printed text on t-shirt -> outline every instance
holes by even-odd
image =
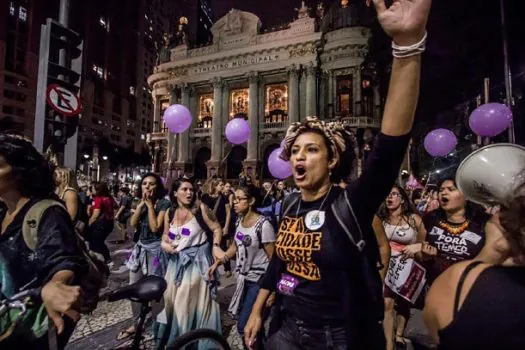
[[[317,281],[321,279],[319,267],[313,262],[312,255],[313,251],[319,251],[321,247],[322,232],[307,232],[303,217],[295,218],[285,217],[281,222],[276,243],[276,251],[280,259],[286,263],[287,271],[296,275],[312,281]]]

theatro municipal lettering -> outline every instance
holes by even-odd
[[[218,63],[210,65],[197,67],[193,69],[193,73],[196,74],[208,73],[212,72],[239,68],[244,66],[267,63],[279,60],[279,55],[273,54],[274,55],[269,55],[253,57],[239,59],[231,61],[223,62]]]

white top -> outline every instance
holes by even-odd
[[[416,242],[418,233],[413,227],[408,224],[402,225],[395,225],[384,222],[383,223],[386,235],[389,241],[397,243],[403,245],[407,245],[412,244]]]
[[[277,241],[273,227],[267,219],[262,223],[261,232],[261,241],[260,243],[256,232],[256,228],[260,221],[265,218],[261,216],[256,224],[248,228],[244,227],[240,219],[236,229],[234,239],[237,247],[236,260],[236,272],[245,275],[247,280],[252,281],[257,281],[259,276],[265,273],[269,263],[269,260],[265,251],[260,245]]]
[[[205,232],[200,226],[195,216],[190,220],[190,221],[183,225],[179,227],[174,224],[175,220],[173,220],[170,226],[168,237],[172,246],[176,248],[176,252],[179,252],[186,248],[200,245],[205,243],[207,239]]]

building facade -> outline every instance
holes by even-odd
[[[157,66],[154,74],[148,78],[154,102],[154,119],[153,132],[149,134],[149,142],[154,151],[154,168],[167,176],[178,176],[185,172],[201,178],[217,175],[229,179],[237,178],[242,170],[267,178],[271,177],[265,164],[271,152],[280,145],[289,124],[316,115],[323,119],[342,120],[354,128],[360,139],[360,154],[366,154],[373,135],[380,125],[380,99],[379,90],[372,81],[364,78],[362,72],[370,31],[364,24],[362,9],[336,4],[327,13],[321,12],[322,19],[310,17],[311,9],[299,5],[297,19],[284,28],[273,32],[260,33],[261,21],[255,14],[233,9],[212,26],[213,43],[208,46],[192,49],[182,44],[170,50],[170,60]],[[192,113],[193,123],[189,131],[179,135],[169,133],[162,120],[164,110],[170,105],[177,103],[187,106]],[[246,118],[251,126],[251,136],[247,144],[232,146],[224,136],[225,125],[233,118]]]

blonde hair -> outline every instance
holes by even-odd
[[[69,189],[74,189],[72,190],[78,191],[79,189],[78,182],[77,184],[76,174],[74,170],[70,168],[64,167],[58,167],[55,169],[55,173],[59,176],[60,176],[61,182],[59,186],[60,189],[62,189],[62,193],[59,193],[61,197],[65,191]]]

